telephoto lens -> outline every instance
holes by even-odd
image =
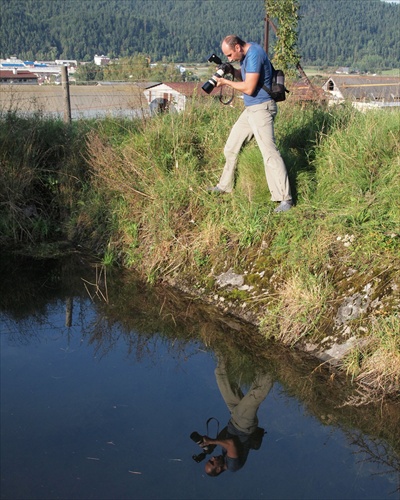
[[[203,441],[203,437],[197,432],[192,432],[190,436],[190,439],[196,443],[197,445],[201,446],[201,444]]]
[[[206,93],[210,94],[215,87],[217,83],[217,78],[220,77],[224,76],[224,70],[220,67],[209,80],[203,84],[202,88]]]
[[[193,441],[203,449],[206,454],[210,453],[215,449],[216,445],[206,445],[204,446],[202,445],[203,441],[203,436],[202,436],[197,432],[192,432],[190,436],[190,439]]]

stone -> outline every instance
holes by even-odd
[[[243,286],[244,282],[244,278],[243,275],[238,274],[234,273],[230,268],[230,270],[226,272],[219,275],[216,279],[216,283],[221,287],[230,286],[235,287],[239,287]]]

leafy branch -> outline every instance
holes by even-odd
[[[277,27],[277,39],[274,48],[274,56],[273,61],[275,65],[285,70],[288,74],[295,73],[295,68],[299,65],[300,57],[297,47],[298,35],[298,23],[300,18],[299,13],[299,0],[265,0],[266,15]]]

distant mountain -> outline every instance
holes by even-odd
[[[304,64],[323,65],[335,65],[356,67],[361,70],[371,69],[400,68],[400,40],[399,36],[400,14],[400,5],[382,2],[378,0],[300,0],[302,17],[299,27],[299,46]]]
[[[1,0],[0,27],[0,59],[14,55],[27,60],[74,59],[92,61],[95,54],[103,54],[112,57],[133,56],[136,52],[145,54],[155,61],[196,62],[205,61],[211,52],[220,52],[220,41],[226,34],[237,33],[247,40],[262,43],[264,30],[265,0]],[[303,64],[352,66],[379,69],[399,67],[400,44],[398,34],[400,15],[400,5],[376,0],[300,0],[299,49]]]

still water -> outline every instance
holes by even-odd
[[[21,260],[11,262],[3,260],[0,311],[1,371],[1,499],[399,499],[399,469],[395,451],[399,406],[386,416],[373,410],[340,408],[333,398],[339,388],[331,388],[321,372],[316,379],[309,378],[310,368],[297,357],[271,349],[265,357],[251,353],[252,334],[246,326],[178,296],[174,291],[150,289],[130,278],[105,275],[101,268],[82,262],[36,262]],[[250,449],[242,467],[236,472],[226,471],[218,477],[209,477],[205,472],[205,463],[213,456],[222,453],[219,446],[201,462],[192,459],[203,451],[190,437],[193,431],[213,437],[226,426],[237,405],[247,400],[244,415],[266,431],[258,449]]]

